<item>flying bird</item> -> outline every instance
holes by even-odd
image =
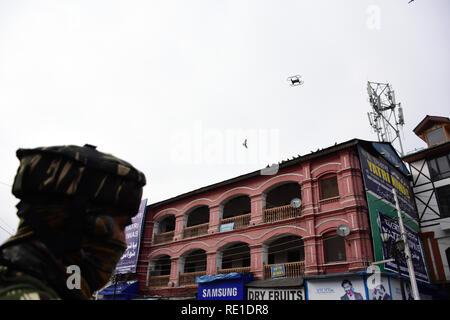
[[[408,4],[414,1],[415,0],[410,0],[408,3]]]
[[[248,148],[247,144],[247,140],[246,138],[243,144],[244,147],[247,148]]]

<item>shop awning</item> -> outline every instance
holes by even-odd
[[[124,295],[133,296],[137,295],[138,291],[139,282],[136,280],[137,281],[132,281],[125,283],[117,284],[116,288],[114,284],[104,289],[100,292],[98,294],[103,296],[114,295],[114,291],[116,296],[117,295]]]
[[[213,275],[205,275],[200,277],[196,277],[196,282],[199,283],[205,283],[212,282],[218,280],[224,280],[239,279],[243,278],[243,279],[247,280],[253,279],[253,275],[248,274],[236,273],[232,272],[234,273],[221,274]]]

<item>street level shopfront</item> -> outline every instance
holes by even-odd
[[[304,283],[302,278],[295,278],[291,279],[287,278],[285,279],[263,280],[258,280],[251,282],[246,285],[247,289],[247,300],[271,300],[275,301],[284,300],[305,300],[305,292]]]
[[[245,288],[246,283],[253,281],[253,274],[227,273],[229,274],[220,274],[213,276],[206,275],[201,277],[197,277],[196,281],[198,284],[198,300],[247,300],[247,292]]]
[[[199,282],[198,295],[198,300],[231,300],[270,301],[334,300],[402,300],[402,294],[401,283],[403,282],[404,291],[406,300],[413,300],[410,282],[407,277],[399,278],[397,274],[388,272],[376,273],[363,271],[361,272],[346,272],[326,275],[251,281],[252,277],[248,275],[232,274],[203,277]],[[443,293],[437,287],[424,282],[418,282],[419,292],[422,300],[439,300],[449,298]]]

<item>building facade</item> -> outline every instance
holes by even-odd
[[[427,144],[427,148],[406,155],[403,160],[409,164],[417,208],[423,244],[426,254],[431,282],[439,285],[444,289],[449,290],[450,278],[450,156],[450,119],[445,117],[427,116],[414,128],[414,133],[418,136]]]
[[[373,257],[367,207],[358,156],[355,147],[360,141],[355,139],[311,154],[280,163],[277,172],[270,176],[258,171],[212,185],[148,206],[146,216],[137,271],[140,282],[140,296],[187,297],[195,295],[197,288],[196,277],[231,272],[252,273],[255,280],[270,279],[278,276],[272,272],[274,266],[284,265],[284,277],[290,278],[338,272],[365,270]],[[350,228],[350,232],[345,238],[336,234],[337,226],[345,224]],[[292,199],[301,199],[301,206],[293,204]]]

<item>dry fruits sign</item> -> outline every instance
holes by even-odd
[[[305,298],[304,292],[304,288],[277,289],[278,288],[248,288],[247,296],[249,300],[304,300]]]

